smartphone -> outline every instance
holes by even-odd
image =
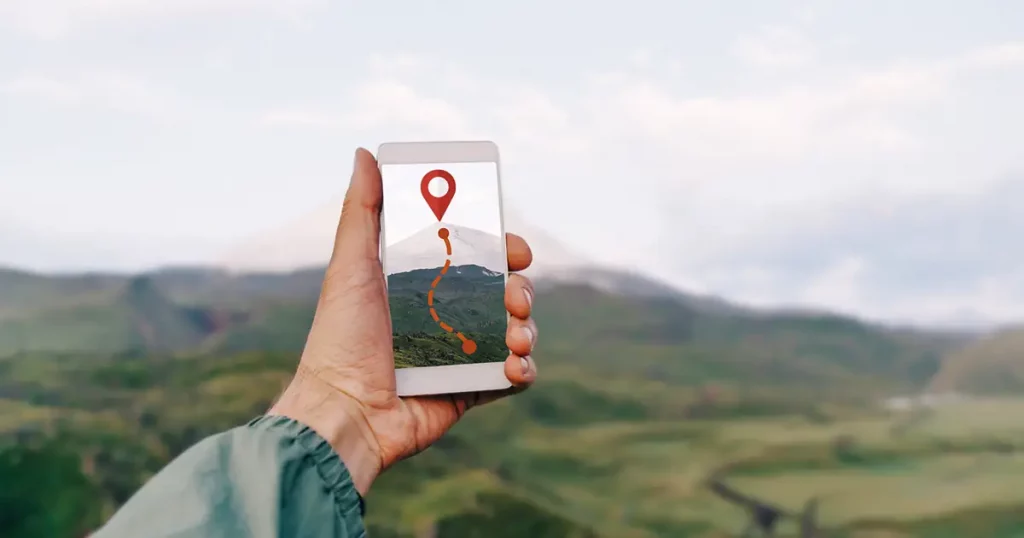
[[[397,389],[400,396],[443,394],[498,390],[512,386],[504,373],[504,362],[509,355],[505,337],[510,317],[503,302],[508,274],[498,147],[488,140],[486,141],[383,143],[376,154],[383,181],[383,206],[381,216],[381,259],[386,279],[393,334]]]

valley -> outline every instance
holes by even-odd
[[[1015,364],[1012,353],[988,359],[992,343],[962,335],[886,327],[834,314],[756,311],[682,293],[641,293],[658,286],[624,274],[617,290],[614,273],[602,275],[602,284],[538,278],[536,319],[542,334],[535,354],[543,376],[531,391],[472,412],[436,446],[382,475],[367,499],[372,536],[414,538],[431,534],[458,537],[736,537],[748,523],[745,511],[714,495],[705,485],[718,472],[731,487],[797,514],[811,498],[819,503],[815,523],[827,537],[1011,537],[1024,530],[1024,500],[1013,478],[1022,465],[1024,399],[1015,394],[1004,366]],[[290,377],[308,329],[322,272],[314,269],[284,274],[226,274],[202,268],[126,276],[34,278],[31,291],[0,286],[0,299],[19,302],[18,313],[0,319],[0,436],[6,446],[34,450],[42,469],[69,494],[56,500],[43,491],[18,501],[22,514],[48,513],[46,536],[68,536],[99,524],[153,472],[201,437],[242,423],[264,411]],[[944,390],[971,394],[939,405],[885,406],[888,397],[919,394],[941,380]],[[427,342],[444,334],[398,316],[396,326]],[[27,471],[0,458],[0,484]],[[778,536],[800,536],[799,519],[783,517]],[[978,383],[991,364],[1005,384]],[[397,360],[430,361],[429,356],[402,358]]]

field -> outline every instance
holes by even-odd
[[[893,433],[907,416],[885,413],[854,415],[823,424],[810,422],[802,417],[778,417],[749,420],[621,422],[596,424],[569,429],[532,428],[503,443],[505,470],[524,498],[540,499],[568,519],[591,524],[607,536],[736,536],[745,524],[745,512],[713,496],[703,485],[711,473],[722,468],[730,486],[798,514],[810,498],[819,499],[818,521],[824,536],[1015,536],[1024,531],[1024,490],[1019,487],[1024,458],[1018,451],[1024,444],[1024,426],[1018,418],[1024,410],[1024,398],[951,403],[895,438]],[[481,474],[471,479],[439,481],[404,506],[402,523],[409,528],[441,506],[466,506],[474,501],[468,484],[478,491],[500,490],[502,486]],[[784,535],[797,536],[795,521],[779,526]]]
[[[744,511],[714,496],[704,485],[711,474],[721,470],[730,487],[798,514],[811,497],[819,499],[817,521],[828,537],[933,537],[960,536],[1013,537],[1024,531],[1024,493],[1016,478],[1024,469],[1023,397],[953,401],[930,410],[893,412],[877,407],[822,406],[819,413],[746,416],[725,410],[738,402],[717,404],[725,418],[671,418],[672,405],[691,405],[695,394],[659,382],[618,382],[599,387],[573,380],[587,374],[559,366],[533,391],[472,413],[434,448],[384,474],[369,495],[369,520],[378,536],[415,536],[426,528],[449,529],[447,536],[478,536],[462,529],[489,529],[487,536],[647,536],[739,537],[747,519]],[[103,506],[96,507],[97,522],[173,455],[204,435],[238,424],[261,411],[287,380],[292,359],[286,355],[244,354],[216,360],[202,356],[153,359],[144,364],[122,358],[14,358],[1,360],[7,394],[16,383],[32,394],[0,401],[0,435],[30,437],[33,431],[73,437],[87,461],[88,476],[105,491]],[[796,520],[782,520],[779,536],[797,536]],[[67,394],[60,388],[77,378],[79,393]]]

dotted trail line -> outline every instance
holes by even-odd
[[[450,257],[452,253],[451,243],[449,239],[450,231],[443,227],[438,230],[438,235],[445,243],[447,258],[444,265],[437,276],[433,281],[427,296],[427,300],[431,317],[438,323],[441,328],[450,333],[454,332],[453,326],[441,321],[433,305],[435,289],[448,270],[451,264]],[[467,355],[471,355],[477,350],[477,344],[460,332],[455,332],[455,334],[462,343],[462,349]]]

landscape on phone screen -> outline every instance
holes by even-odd
[[[504,361],[508,354],[505,342],[507,323],[504,295],[507,262],[502,234],[497,165],[493,163],[386,165],[382,167],[385,202],[382,215],[384,234],[384,268],[387,280],[397,368],[452,365]]]

